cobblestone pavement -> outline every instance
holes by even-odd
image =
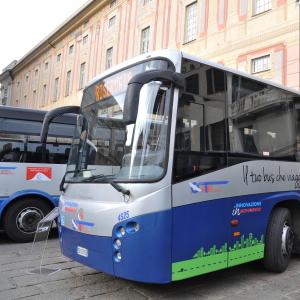
[[[51,238],[48,243],[43,266],[49,268],[61,270],[51,275],[44,275],[28,274],[28,265],[37,266],[39,260],[32,260],[31,254],[31,244],[14,244],[6,238],[4,234],[0,232],[0,299],[49,299],[53,300],[60,299],[131,299],[129,300],[166,298],[173,299],[228,299],[232,300],[241,299],[245,300],[252,299],[260,300],[265,299],[286,299],[300,299],[300,257],[294,257],[287,271],[281,274],[266,273],[261,266],[260,262],[255,262],[209,274],[167,285],[150,285],[132,282],[113,277],[83,266],[66,258],[61,256],[57,238]]]

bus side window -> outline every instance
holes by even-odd
[[[176,136],[175,149],[189,151],[195,151],[199,152],[204,150],[204,109],[203,104],[195,103],[195,99],[188,95],[183,94],[181,98],[182,103],[180,105],[178,111],[176,130]]]
[[[22,159],[24,151],[24,142],[25,141],[21,140],[21,136],[13,135],[14,134],[9,134],[8,136],[7,134],[5,139],[1,139],[0,144],[0,161],[3,162],[20,162]]]
[[[186,76],[186,90],[180,95],[177,117],[175,144],[174,171],[174,181],[176,182],[215,171],[226,166],[226,133],[225,110],[226,88],[225,75],[224,71],[213,68],[196,63],[192,64],[189,60],[187,64],[183,64],[182,71]]]
[[[296,142],[296,138],[294,116],[293,98],[287,93],[277,88],[269,86],[269,85],[236,75],[232,75],[232,89],[231,96],[228,97],[228,108],[229,140],[230,146],[229,165],[237,164],[246,160],[263,158],[280,157],[287,160],[295,160],[296,154],[295,148]]]
[[[47,148],[46,146],[47,152],[47,162],[53,164],[66,164],[68,160],[70,149],[70,145],[68,144],[57,144],[47,143]]]
[[[26,154],[24,157],[24,162],[31,163],[41,163],[62,164],[66,164],[68,160],[70,150],[71,140],[70,138],[57,138],[49,137],[46,146],[45,150],[40,142],[39,144],[38,136],[28,136],[27,145],[27,149]],[[43,151],[45,152],[43,157]]]

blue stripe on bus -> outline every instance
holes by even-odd
[[[0,166],[0,170],[14,170],[18,168],[16,167],[10,167]]]
[[[203,181],[197,181],[196,183],[200,184],[201,185],[219,185],[217,184],[224,185],[229,183],[229,181],[227,180],[225,181],[207,181],[201,182]]]

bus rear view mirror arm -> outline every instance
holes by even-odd
[[[52,120],[64,114],[69,113],[79,114],[80,111],[80,107],[78,106],[66,106],[62,107],[59,107],[49,111],[45,116],[45,117],[43,121],[42,127],[41,129],[40,140],[42,144],[45,144],[47,139],[49,127]]]
[[[184,78],[182,74],[170,71],[152,70],[142,73],[138,74],[132,77],[128,84],[124,105],[123,115],[123,119],[125,124],[131,124],[135,122],[137,116],[138,106],[140,91],[144,85],[152,81],[160,81],[164,83],[171,83],[180,88],[184,88],[185,83]]]

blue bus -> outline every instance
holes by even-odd
[[[46,113],[45,111],[4,106],[0,106],[0,226],[13,241],[20,242],[28,242],[33,240],[38,222],[54,207],[58,205],[59,196],[60,194],[59,185],[64,175],[74,132],[76,119],[75,116],[63,116],[55,120],[51,125],[48,138],[44,146],[39,141],[39,137],[43,120]]]
[[[60,240],[62,252],[67,257],[98,270],[126,279],[151,283],[167,283],[227,268],[251,261],[262,260],[267,270],[282,273],[288,266],[291,254],[300,252],[300,122],[300,93],[284,87],[178,51],[166,50],[137,57],[112,68],[90,82],[85,89],[80,107],[61,108],[50,112],[45,118],[41,138],[43,142],[47,136],[47,128],[52,118],[65,112],[78,112],[76,128],[66,174],[62,183],[62,194],[60,198]]]

